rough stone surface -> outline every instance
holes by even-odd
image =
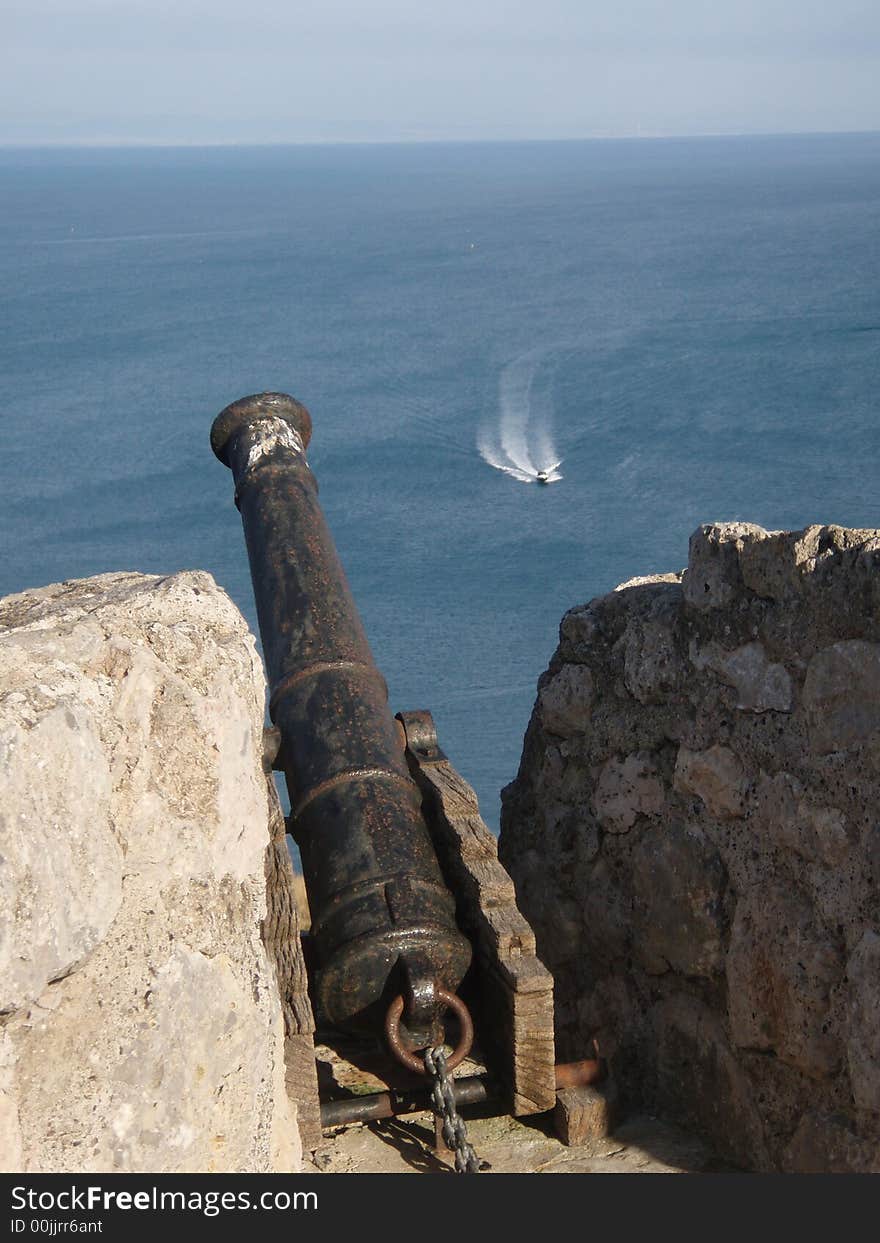
[[[706,651],[692,651],[693,664],[698,668],[708,667],[716,672],[722,680],[737,691],[736,708],[741,711],[763,712],[772,711],[790,712],[792,707],[792,680],[784,665],[770,661],[760,643],[750,642],[728,652],[716,644],[710,644]]]
[[[609,833],[622,833],[630,829],[639,817],[657,814],[662,810],[664,793],[652,756],[646,752],[638,752],[621,759],[615,756],[606,761],[599,775],[593,796],[593,809],[600,824]]]
[[[720,818],[741,817],[744,813],[744,801],[746,790],[745,775],[739,759],[729,748],[717,744],[704,751],[695,752],[682,745],[677,753],[674,777],[674,788],[677,792],[695,794],[703,803],[710,814]]]
[[[808,897],[794,888],[769,884],[750,889],[738,899],[727,958],[728,1009],[732,1042],[738,1047],[769,1052],[817,1080],[833,1075],[840,1064],[840,1047],[830,1022],[833,987],[840,982],[845,964],[835,937],[817,925]]]
[[[875,1167],[880,1141],[880,771],[880,532],[816,526],[797,532],[769,532],[745,522],[704,526],[693,535],[685,573],[638,579],[568,613],[560,625],[560,644],[540,685],[574,686],[567,669],[591,690],[583,727],[564,736],[548,730],[537,706],[527,733],[519,776],[503,795],[500,856],[516,883],[520,906],[536,932],[539,954],[555,976],[557,1054],[562,1060],[587,1056],[593,1036],[609,1060],[626,1108],[652,1110],[696,1128],[728,1159],[749,1169],[864,1170]]]
[[[766,534],[762,528],[747,523],[710,524],[700,528],[691,539],[687,569],[683,577],[684,598],[691,609],[702,612],[726,607],[734,602],[743,585],[741,563],[743,548]]]
[[[462,1113],[483,1174],[652,1174],[735,1173],[740,1172],[723,1163],[694,1136],[654,1117],[631,1117],[615,1128],[612,1135],[594,1137],[570,1147],[550,1133],[552,1114],[528,1118],[470,1116],[474,1112],[464,1106]],[[426,1112],[368,1124],[339,1127],[314,1154],[307,1168],[309,1173],[436,1174],[456,1175],[451,1157],[439,1154],[434,1146],[433,1116]]]
[[[857,747],[880,734],[880,644],[849,639],[815,653],[810,661],[804,682],[803,695],[812,750],[822,754]]]
[[[592,695],[592,677],[588,668],[576,666],[565,666],[541,691],[540,708],[545,729],[549,732],[565,737],[583,731],[587,726]]]
[[[655,1074],[654,1099],[661,1116],[676,1115],[699,1132],[712,1134],[723,1130],[725,1138],[718,1148],[748,1155],[747,1167],[765,1167],[768,1161],[767,1146],[759,1104],[753,1096],[751,1077],[730,1046],[722,1019],[712,1008],[691,995],[673,992],[653,1006],[649,1014],[649,1031],[655,1050],[650,1069]]]
[[[233,604],[204,572],[162,578],[122,573],[56,585],[0,600],[0,886],[6,919],[0,949],[0,1161],[9,1171],[290,1171],[301,1163],[295,1111],[285,1089],[284,1028],[277,980],[259,933],[266,910],[265,856],[269,842],[269,808],[261,755],[264,682],[253,639]]]
[[[856,947],[847,965],[847,977],[850,984],[847,1054],[853,1091],[857,1106],[880,1113],[880,1042],[878,1038],[878,1016],[880,1012],[880,935],[868,930]]]
[[[726,875],[719,854],[698,827],[671,823],[645,831],[632,854],[633,921],[633,953],[649,975],[659,975],[671,970],[685,976],[710,978],[723,967],[724,898]]]
[[[36,1000],[50,982],[60,979],[78,966],[104,937],[121,903],[123,854],[109,818],[112,787],[110,765],[88,709],[74,702],[48,711],[31,726],[7,719],[0,735],[0,766],[3,794],[0,817],[4,862],[0,877],[0,903],[6,915],[0,935],[0,1012],[8,1013]]]
[[[880,1150],[875,1142],[861,1140],[853,1131],[846,1118],[840,1115],[824,1115],[818,1112],[808,1112],[801,1120],[783,1156],[783,1169],[787,1172],[814,1173],[880,1173]]]

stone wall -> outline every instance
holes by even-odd
[[[0,1165],[12,1171],[291,1171],[301,1163],[295,1109],[285,1088],[284,1022],[279,992],[277,946],[264,947],[260,932],[267,913],[265,875],[279,872],[277,841],[267,857],[271,808],[262,762],[264,682],[252,635],[233,604],[205,573],[185,573],[166,578],[115,573],[27,592],[0,601],[0,1090]],[[272,939],[296,917],[277,903],[271,919]]]
[[[536,930],[539,953],[556,977],[558,1058],[585,1056],[595,1035],[629,1106],[669,1116],[701,1131],[724,1157],[753,1170],[880,1172],[880,532],[826,527],[771,533],[747,524],[704,526],[692,536],[686,572],[635,581],[564,616],[558,649],[541,679],[518,778],[504,793],[500,855],[515,881],[521,908]]]

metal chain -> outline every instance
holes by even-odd
[[[474,1150],[468,1141],[466,1127],[457,1111],[452,1078],[447,1069],[447,1060],[444,1047],[427,1048],[423,1054],[426,1071],[432,1082],[432,1094],[436,1113],[442,1119],[444,1143],[455,1153],[455,1168],[458,1173],[480,1173],[480,1166]]]

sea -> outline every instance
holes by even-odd
[[[315,428],[309,454],[324,510],[395,710],[430,708],[445,752],[476,789],[486,823],[497,830],[500,789],[515,777],[539,676],[553,653],[563,612],[633,577],[683,568],[690,535],[701,522],[741,519],[776,529],[819,523],[880,527],[877,493],[880,348],[880,134],[835,135],[527,143],[0,151],[0,279],[3,436],[0,452],[0,594],[106,571],[209,570],[257,629],[245,547],[228,471],[211,455],[211,420],[230,401],[262,390],[288,391],[309,408]]]

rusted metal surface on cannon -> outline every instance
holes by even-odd
[[[318,501],[317,485],[306,458],[312,422],[305,408],[287,395],[268,392],[230,404],[214,421],[210,438],[216,456],[231,469],[246,540],[270,690],[270,717],[281,733],[277,766],[284,771],[291,804],[290,828],[300,849],[311,911],[316,967],[316,1009],[326,1023],[381,1031],[385,1014],[398,994],[405,998],[401,1038],[413,1049],[438,1039],[442,992],[455,993],[470,963],[470,945],[455,924],[455,902],[445,886],[421,811],[421,795],[409,772],[399,731],[387,703],[387,689],[376,665]]]

